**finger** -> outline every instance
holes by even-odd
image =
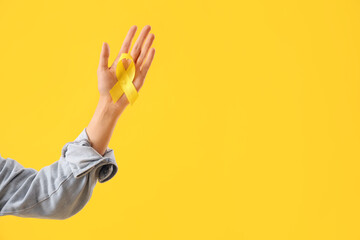
[[[153,42],[155,37],[154,34],[150,34],[147,38],[142,49],[141,50],[140,56],[138,58],[136,62],[137,65],[140,66],[142,65],[145,58],[148,54],[150,48]]]
[[[139,55],[143,44],[147,36],[151,29],[152,28],[148,25],[146,25],[142,30],[140,34],[139,35],[138,39],[137,39],[131,52],[131,55],[135,63]]]
[[[133,37],[134,37],[137,30],[137,26],[135,25],[133,26],[132,26],[128,32],[128,33],[124,41],[120,50],[119,55],[121,55],[121,53],[125,53],[129,52],[131,45]]]
[[[116,58],[113,63],[111,67],[116,67],[118,60],[120,57],[122,53],[128,53],[130,49],[132,41],[132,40],[134,37],[137,30],[137,26],[135,25],[131,27],[127,34],[120,50],[117,57]]]
[[[99,68],[107,69],[108,67],[108,60],[110,52],[109,46],[105,41],[102,46],[101,54],[100,55]]]
[[[141,69],[141,72],[144,77],[145,77],[150,67],[154,57],[155,53],[155,49],[153,48],[151,48],[147,57]]]

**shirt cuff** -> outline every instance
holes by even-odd
[[[111,179],[117,173],[118,167],[115,158],[114,151],[107,147],[107,148],[103,156],[96,151],[91,145],[89,138],[86,132],[86,128],[84,128],[77,138],[72,142],[66,143],[62,149],[62,156],[69,164],[71,169],[74,174],[75,178],[79,178],[87,174],[92,171],[94,171],[99,183],[103,183]]]

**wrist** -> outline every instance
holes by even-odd
[[[111,96],[109,94],[107,95],[100,95],[99,101],[97,106],[97,110],[101,112],[102,114],[112,118],[116,118],[116,119],[120,116],[124,109],[123,107],[113,103]]]

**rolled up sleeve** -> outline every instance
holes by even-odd
[[[114,177],[118,169],[113,150],[107,147],[104,155],[99,154],[91,145],[85,127],[74,141],[65,144],[62,149],[60,159],[52,164],[43,168],[38,171],[31,168],[24,168],[21,164],[10,158],[5,159],[0,156],[0,215],[13,215],[21,217],[56,219],[65,219],[70,217],[79,212],[87,203],[91,197],[94,188],[97,182],[103,183]]]

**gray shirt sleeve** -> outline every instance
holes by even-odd
[[[44,167],[38,171],[31,168],[25,168],[16,161],[10,158],[4,158],[0,156],[0,216],[9,215],[31,218],[58,219],[65,219],[70,217],[77,213],[86,205],[90,198],[97,182],[103,183],[111,179],[116,173],[118,169],[113,150],[108,148],[103,156],[98,153],[91,145],[85,127],[78,137],[72,142],[68,142],[63,146],[60,159],[50,165]]]

